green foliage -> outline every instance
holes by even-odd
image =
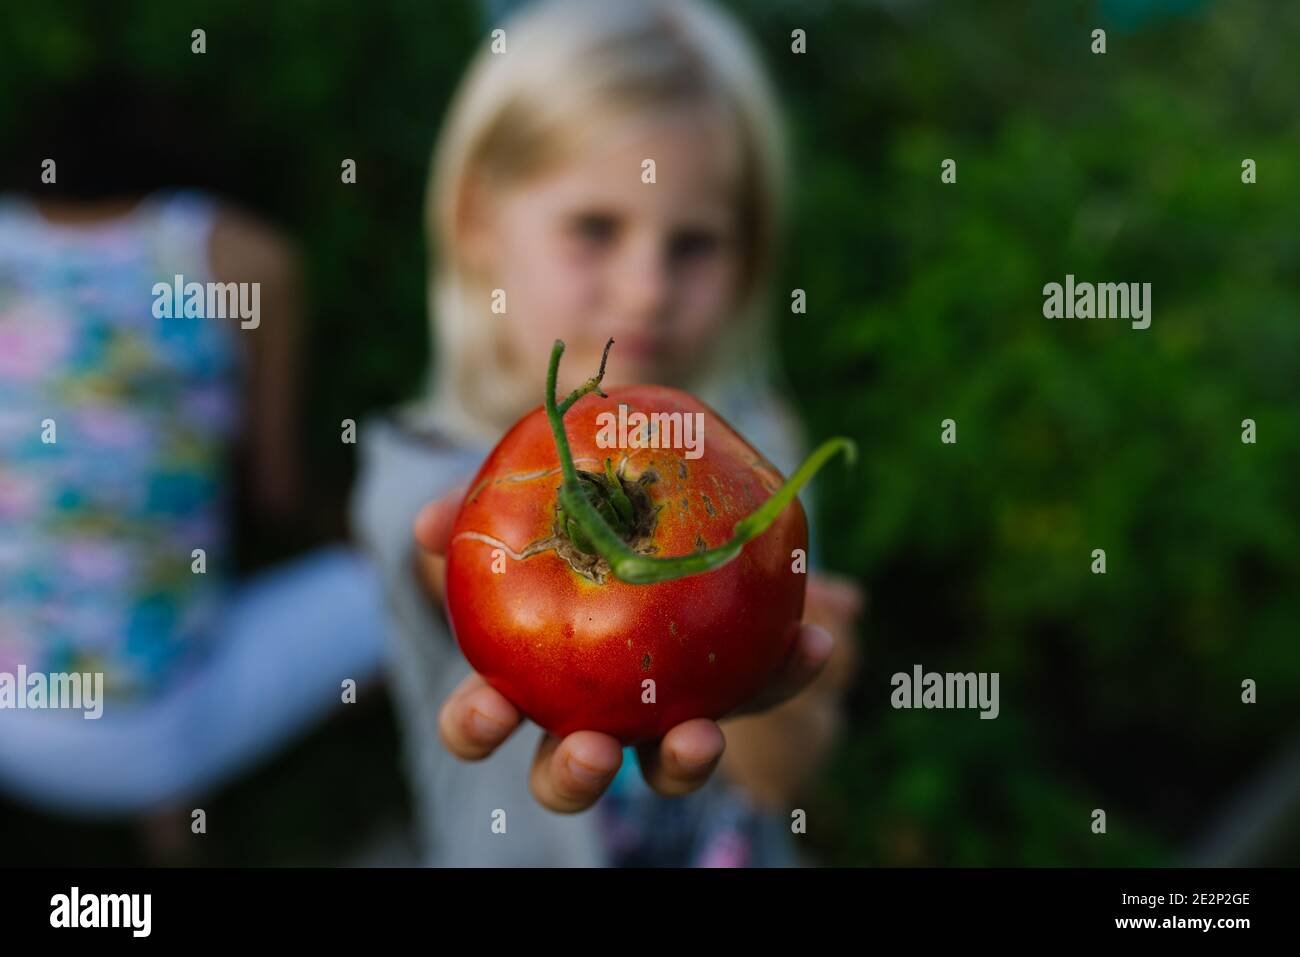
[[[869,663],[854,735],[829,802],[866,821],[854,860],[986,863],[1137,863],[1195,841],[1247,769],[1257,768],[1295,727],[1300,690],[1300,497],[1293,486],[1300,469],[1300,256],[1295,77],[1280,70],[1300,34],[1300,16],[1227,3],[1132,35],[1112,29],[1106,56],[1087,53],[1088,19],[1053,26],[1016,16],[1017,4],[978,4],[903,23],[863,8],[837,9],[808,38],[834,47],[788,92],[800,129],[795,238],[783,288],[806,287],[810,312],[782,323],[783,358],[815,434],[851,434],[864,451],[855,477],[823,485],[827,557],[866,579],[876,599],[863,637]],[[942,712],[924,719],[888,708],[888,676],[919,662],[933,670],[1000,670],[1003,713],[994,723]],[[1041,287],[1070,273],[1080,281],[1151,282],[1154,321],[1142,332],[1119,320],[1046,320]],[[1097,840],[1087,830],[1089,808],[1111,808],[1111,833]],[[1253,708],[1239,703],[1243,677],[1269,690]],[[939,443],[942,419],[957,420],[958,444]],[[1241,183],[1242,158],[1257,160],[1259,183]],[[1242,419],[1258,422],[1258,445],[1241,443]],[[1092,549],[1106,549],[1107,575],[1090,573]],[[957,183],[940,183],[940,162],[957,159]],[[890,844],[897,822],[911,825],[908,847]],[[773,46],[779,77],[799,68]]]

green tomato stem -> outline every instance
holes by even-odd
[[[592,392],[605,396],[600,387],[609,351],[614,342],[611,338],[605,347],[599,371],[563,401],[557,403],[556,388],[559,362],[565,348],[562,340],[556,340],[549,362],[545,408],[560,460],[562,475],[559,500],[565,516],[577,525],[591,545],[607,562],[614,577],[629,584],[651,584],[715,570],[738,556],[744,545],[768,529],[803,487],[830,458],[842,451],[851,466],[856,456],[856,446],[849,438],[832,438],[818,446],[781,488],[752,513],[735,524],[731,540],[718,547],[681,556],[662,558],[641,555],[631,549],[590,502],[582,489],[563,424],[563,416],[579,399]]]

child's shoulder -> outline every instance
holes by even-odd
[[[372,550],[382,555],[398,549],[404,554],[410,549],[412,524],[416,515],[423,506],[472,476],[488,450],[452,440],[432,426],[400,412],[389,412],[365,419],[357,425],[358,473],[351,500],[351,515],[354,531]]]

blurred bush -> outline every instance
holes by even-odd
[[[851,479],[827,482],[823,508],[835,516],[826,555],[867,580],[875,599],[864,637],[869,664],[852,739],[829,802],[852,840],[834,853],[844,861],[954,863],[1152,863],[1175,859],[1248,775],[1269,761],[1300,722],[1300,415],[1300,244],[1296,49],[1300,9],[1250,4],[1188,4],[1174,17],[1149,4],[1053,5],[981,4],[840,5],[817,17],[770,8],[762,30],[800,130],[795,232],[783,288],[806,287],[810,313],[783,320],[783,360],[814,430],[858,435],[864,459]],[[971,713],[894,711],[888,707],[889,677],[919,662],[931,670],[1001,672],[1002,717],[980,722]],[[1046,320],[1041,289],[1070,272],[1080,281],[1151,282],[1154,320],[1144,332],[1120,320]],[[809,28],[809,57],[792,59],[782,46],[794,26]],[[1108,809],[1108,837],[1087,831],[1091,808]],[[1089,53],[1092,27],[1109,28],[1106,55]],[[1260,682],[1259,704],[1241,704],[1241,681]],[[957,420],[958,444],[939,443],[942,419]],[[1090,574],[1092,549],[1106,549],[1107,575]],[[957,159],[957,183],[940,183],[942,159]],[[1257,421],[1258,445],[1241,443],[1242,419]],[[1241,183],[1243,158],[1258,163],[1258,184]]]

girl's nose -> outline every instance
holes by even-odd
[[[625,319],[644,322],[660,319],[665,312],[671,297],[671,278],[665,244],[649,237],[637,243],[628,245],[616,292]]]

